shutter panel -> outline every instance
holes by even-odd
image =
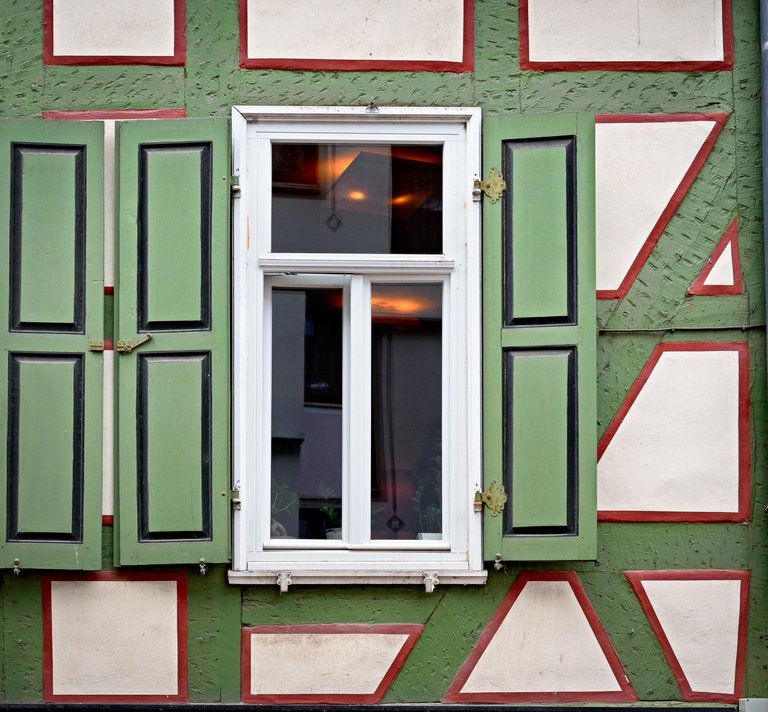
[[[560,560],[596,557],[596,345],[594,229],[594,119],[590,114],[553,117],[489,118],[484,126],[484,167],[499,167],[508,186],[502,199],[495,204],[484,198],[484,475],[486,488],[492,481],[503,482],[509,499],[500,516],[484,515],[484,553],[487,560],[500,553],[505,560]]]
[[[101,564],[102,409],[102,354],[89,351],[89,339],[103,338],[103,125],[90,123],[0,121],[0,164],[4,167],[0,189],[0,254],[5,265],[0,286],[3,322],[0,326],[0,474],[0,567],[12,567],[17,559],[21,569],[98,569]]]
[[[119,123],[117,133],[118,177],[118,275],[116,287],[118,414],[118,561],[123,564],[222,562],[229,560],[229,362],[229,156],[227,120],[166,120]],[[120,352],[121,343],[133,344],[151,337],[129,352]]]

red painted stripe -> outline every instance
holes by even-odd
[[[240,68],[251,69],[296,70],[319,71],[420,71],[465,73],[472,72],[474,67],[474,29],[473,0],[464,0],[464,22],[463,53],[461,61],[397,60],[348,60],[338,59],[260,58],[250,58],[247,53],[248,0],[239,0],[240,46],[239,50]]]
[[[174,0],[174,51],[172,55],[145,56],[141,55],[136,56],[64,55],[55,55],[53,43],[53,26],[54,22],[53,9],[53,0],[43,0],[43,65],[150,65],[181,66],[185,65],[186,45],[186,31],[185,0]]]
[[[113,526],[114,524],[114,515],[102,515],[102,526]]]
[[[184,573],[159,572],[126,573],[111,571],[102,571],[89,573],[59,573],[42,576],[43,632],[43,698],[44,702],[83,703],[135,702],[151,703],[156,702],[183,703],[188,701],[187,644],[188,635],[187,630],[187,581]],[[177,585],[177,644],[178,666],[178,694],[174,695],[139,694],[119,695],[71,695],[55,694],[53,690],[53,673],[54,663],[52,649],[52,620],[51,583],[58,581],[175,581]]]
[[[596,457],[599,462],[663,354],[669,352],[738,351],[738,436],[739,459],[738,512],[690,512],[615,510],[598,510],[598,520],[611,522],[743,522],[750,518],[750,465],[749,394],[749,345],[745,342],[661,342],[656,346],[628,391],[627,395],[599,440]]]
[[[617,289],[611,290],[597,290],[597,299],[616,299],[625,297],[672,217],[675,213],[706,161],[719,135],[729,118],[729,114],[655,114],[651,115],[633,114],[631,115],[614,115],[613,119],[606,115],[596,115],[596,123],[626,123],[692,121],[713,121],[714,125],[671,197],[632,263]]]
[[[104,288],[104,294],[107,295],[114,295],[114,286],[109,286],[105,285]]]
[[[64,110],[44,111],[41,115],[43,119],[50,120],[113,120],[149,119],[186,118],[186,109],[182,108],[176,109],[154,109],[132,110],[114,110],[110,109],[102,110]]]
[[[532,71],[627,71],[650,72],[712,72],[733,69],[733,37],[731,0],[722,0],[723,49],[725,54],[723,60],[682,61],[530,61],[530,53],[528,0],[520,0],[519,5],[520,51],[520,69]]]
[[[738,295],[743,294],[743,282],[738,247],[738,225],[737,218],[734,218],[715,248],[704,267],[689,289],[688,295],[701,296],[715,296]],[[704,283],[719,259],[727,248],[730,248],[733,271],[733,285],[708,285]]]
[[[105,339],[104,342],[104,349],[105,351],[109,351],[114,350],[114,341],[111,339]]]
[[[523,571],[515,581],[450,686],[442,701],[446,703],[466,703],[555,702],[587,702],[591,701],[614,702],[635,702],[637,698],[626,676],[619,660],[575,572],[569,571]],[[583,691],[575,692],[563,691],[541,692],[497,692],[465,693],[461,692],[467,680],[524,588],[531,581],[567,581],[578,601],[619,685],[621,691]]]
[[[683,700],[699,702],[725,702],[736,703],[743,696],[748,612],[750,575],[748,571],[732,570],[689,570],[675,571],[663,570],[661,571],[626,571],[625,575],[633,589],[654,632],[681,691]],[[734,680],[734,692],[730,694],[693,691],[680,663],[675,654],[643,586],[643,582],[650,580],[670,580],[674,581],[693,580],[741,580],[737,655]]]
[[[243,702],[267,704],[377,704],[381,700],[395,678],[424,628],[421,624],[311,624],[307,625],[281,625],[244,627],[241,634],[241,693]],[[262,634],[305,634],[307,633],[328,635],[341,634],[377,634],[408,635],[407,639],[396,656],[374,692],[370,694],[251,694],[251,656],[252,636]]]

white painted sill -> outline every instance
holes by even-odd
[[[488,572],[484,570],[475,571],[446,568],[404,569],[385,570],[381,569],[314,569],[292,566],[290,561],[283,567],[273,567],[247,571],[229,570],[228,575],[228,583],[239,585],[277,585],[284,594],[292,584],[309,585],[327,585],[370,584],[386,585],[399,584],[423,585],[428,594],[441,585],[482,585],[486,583]]]

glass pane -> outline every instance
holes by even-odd
[[[442,254],[442,145],[421,146],[390,144],[300,144],[272,143],[272,252],[310,253],[423,254]]]
[[[374,285],[372,292],[372,428],[371,539],[441,539],[442,526],[442,284]]]
[[[342,289],[274,289],[272,293],[272,419],[271,496],[271,537],[276,538],[314,539],[341,538],[342,514],[342,316],[343,294]]]

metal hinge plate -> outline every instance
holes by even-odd
[[[487,508],[492,516],[497,516],[502,512],[507,501],[507,495],[504,486],[496,481],[492,481],[488,487],[482,492],[478,490],[475,494],[474,503],[475,511],[481,511],[484,504]]]
[[[473,186],[473,201],[480,202],[483,193],[488,196],[490,203],[496,203],[502,195],[507,186],[506,181],[495,167],[491,167],[490,172],[487,178],[483,180],[475,179]]]

